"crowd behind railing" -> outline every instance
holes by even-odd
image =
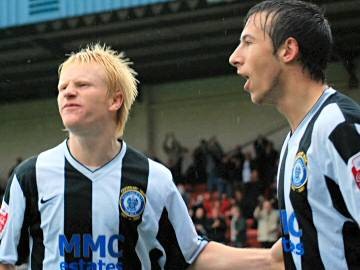
[[[225,152],[216,137],[201,141],[191,154],[192,160],[187,169],[182,167],[185,154],[188,150],[176,139],[174,134],[170,133],[166,135],[163,145],[164,150],[168,158],[165,164],[171,171],[175,181],[187,205],[197,231],[201,235],[210,239],[240,247],[269,247],[279,238],[279,215],[277,210],[276,189],[276,173],[278,164],[279,154],[274,148],[274,143],[262,136],[258,137],[251,146],[243,150],[241,146],[236,146],[231,151]]]

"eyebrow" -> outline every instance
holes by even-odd
[[[246,34],[240,37],[240,42],[242,42],[246,39],[249,38],[253,40],[255,39],[252,35],[248,34]]]

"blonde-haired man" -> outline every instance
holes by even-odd
[[[10,269],[15,265],[29,259],[28,269],[34,270],[119,269],[129,270],[172,269],[185,269],[191,265],[191,269],[225,269],[270,268],[272,262],[269,250],[239,250],[212,242],[208,242],[197,235],[184,203],[172,180],[169,170],[128,146],[121,138],[130,108],[137,95],[135,73],[129,66],[129,62],[121,55],[107,47],[96,44],[71,55],[59,68],[58,105],[61,117],[69,136],[63,143],[28,160],[17,167],[8,185],[0,213],[0,269]]]
[[[129,65],[130,63],[128,59],[124,57],[123,53],[120,54],[104,45],[96,44],[84,49],[76,53],[72,53],[66,61],[60,65],[58,71],[59,77],[64,69],[75,64],[87,64],[91,65],[95,63],[102,67],[102,68],[105,73],[105,80],[107,88],[107,94],[110,96],[121,96],[122,104],[120,104],[116,114],[117,127],[116,132],[116,136],[121,137],[123,133],[130,109],[137,95],[137,86],[136,73]],[[64,85],[60,85],[59,81],[59,92]]]

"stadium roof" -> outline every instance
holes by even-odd
[[[75,1],[71,0],[0,0],[0,28],[24,25],[52,20],[61,19],[92,14],[122,9],[137,7],[163,2],[175,1],[173,0],[84,0]]]
[[[228,63],[228,57],[238,43],[243,17],[249,8],[259,1],[248,0],[236,1],[187,0],[170,2],[108,12],[39,23],[25,26],[1,29],[0,36],[0,103],[32,98],[44,98],[56,95],[57,75],[57,67],[65,58],[66,54],[90,42],[105,42],[115,49],[125,51],[134,63],[134,68],[138,71],[140,81],[144,84],[229,74],[235,73]],[[324,0],[322,1],[313,1],[323,6],[332,26],[336,44],[333,59],[343,61],[352,79],[351,83],[356,85],[355,64],[354,59],[360,55],[360,9],[359,0]]]

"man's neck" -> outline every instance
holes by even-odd
[[[87,166],[92,167],[100,167],[102,166],[111,160],[120,152],[122,145],[115,136],[105,136],[107,135],[90,137],[91,136],[83,137],[74,135],[70,133],[68,142],[68,146],[71,153],[78,161]]]
[[[289,123],[291,128],[292,133],[293,133],[313,107],[319,99],[323,93],[327,86],[321,82],[317,82],[309,78],[300,78],[297,80],[289,80],[285,88],[284,95],[279,101],[277,105],[278,110],[285,116]]]

